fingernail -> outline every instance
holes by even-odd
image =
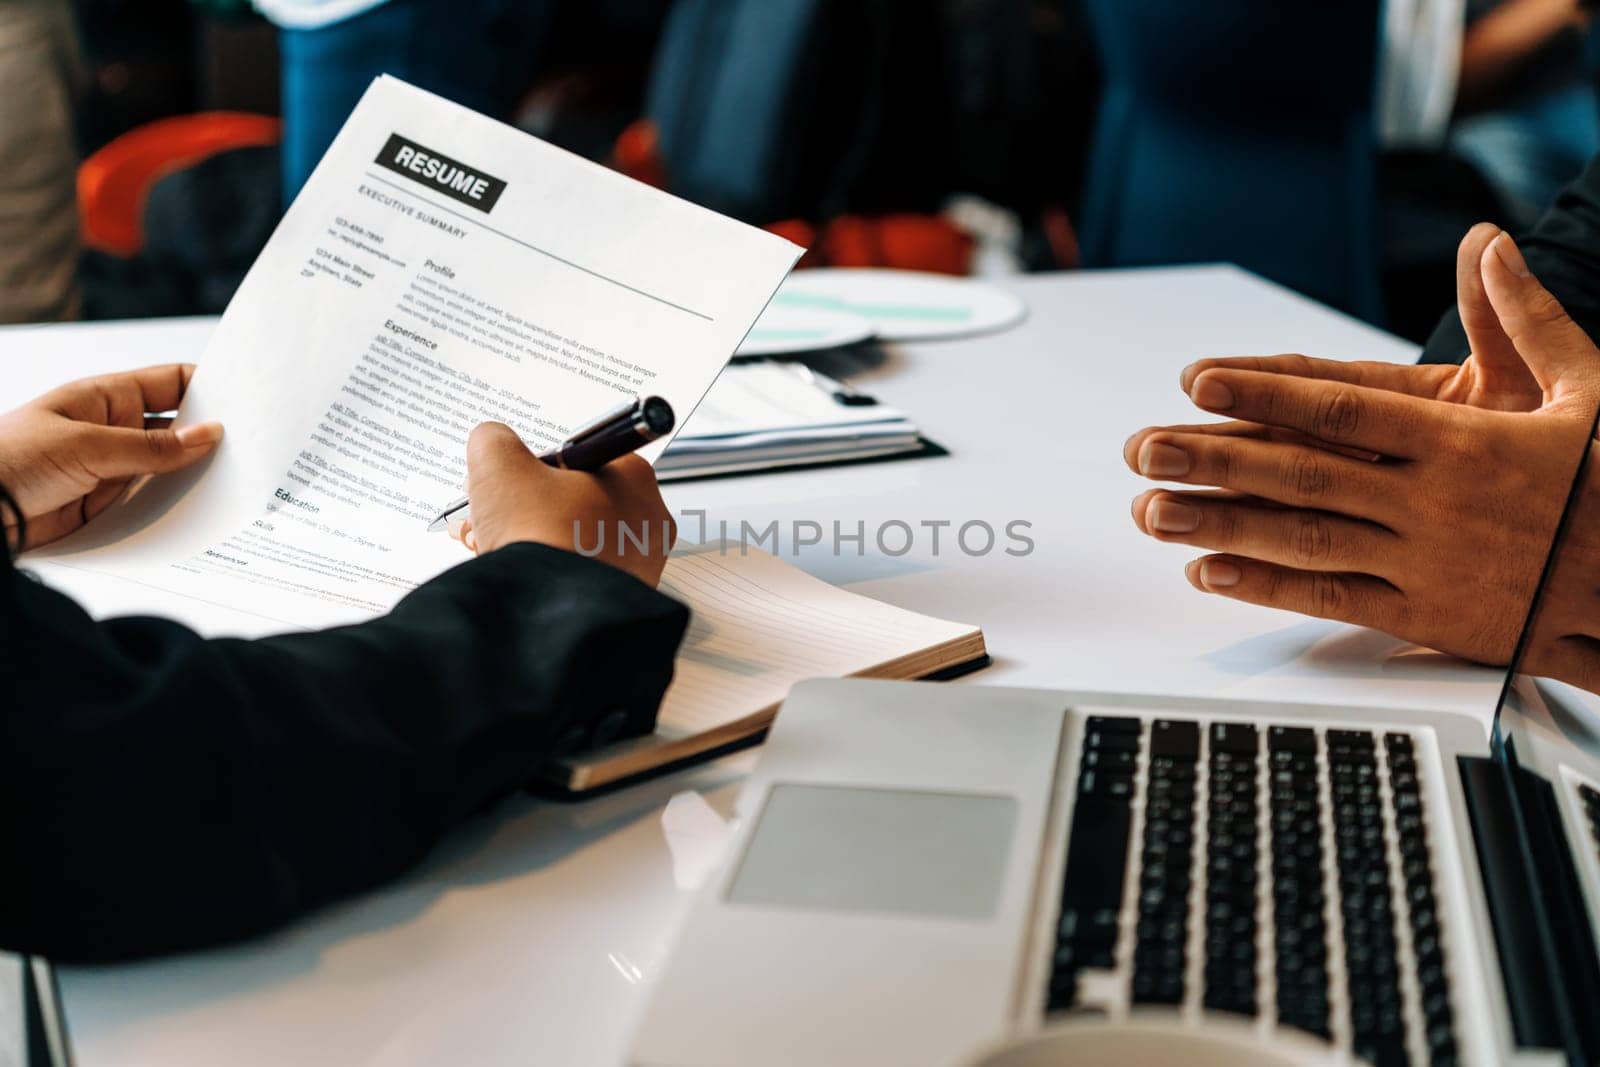
[[[1198,509],[1181,501],[1164,497],[1153,502],[1148,509],[1148,522],[1156,530],[1171,533],[1187,533],[1196,530],[1200,521],[1200,514]]]
[[[185,448],[194,448],[208,446],[220,441],[223,435],[223,426],[215,421],[183,426],[175,431],[176,440]]]
[[[1198,406],[1209,409],[1228,409],[1234,404],[1234,395],[1230,389],[1214,376],[1202,376],[1194,385],[1190,394],[1192,401]]]
[[[1200,566],[1201,581],[1207,588],[1227,588],[1237,585],[1242,577],[1242,571],[1237,565],[1223,560],[1203,560]]]
[[[1513,238],[1508,233],[1503,233],[1492,242],[1496,254],[1506,268],[1514,275],[1520,278],[1528,278],[1532,276],[1525,259]]]
[[[1139,467],[1141,473],[1148,477],[1172,477],[1187,474],[1191,466],[1190,458],[1186,452],[1174,446],[1156,442],[1147,442],[1141,451]]]

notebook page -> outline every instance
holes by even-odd
[[[779,703],[795,683],[807,678],[848,676],[975,632],[972,626],[926,617],[833,587],[757,549],[728,545],[675,556],[668,563],[659,588],[691,605],[692,620],[658,718],[658,736],[671,740],[710,730]]]

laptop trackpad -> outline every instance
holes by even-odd
[[[784,784],[772,786],[726,899],[733,904],[915,915],[974,920],[992,918],[997,911],[1019,806],[1010,796]]]

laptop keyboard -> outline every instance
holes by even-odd
[[[1072,1009],[1085,971],[1128,974],[1127,1000],[1135,1007],[1197,1006],[1205,1011],[1272,1020],[1327,1040],[1347,1040],[1354,1054],[1376,1064],[1455,1063],[1456,1047],[1421,787],[1412,739],[1406,734],[1226,723],[1094,717],[1086,722],[1046,1011]],[[1122,922],[1127,877],[1137,879],[1129,923]],[[1138,832],[1138,851],[1130,870],[1128,854]],[[1403,979],[1402,960],[1416,979]]]

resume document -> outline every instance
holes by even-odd
[[[226,439],[201,469],[151,482],[93,525],[26,563],[98,614],[160,611],[210,634],[248,635],[353,622],[386,611],[411,588],[466,558],[460,544],[426,530],[427,521],[463,490],[465,438],[480,421],[503,420],[539,452],[636,394],[663,395],[684,420],[697,405],[801,252],[788,242],[654,190],[394,79],[380,78],[369,89],[235,295],[203,355],[180,414],[180,423],[220,420]],[[641,453],[652,460],[667,446],[663,439]]]

